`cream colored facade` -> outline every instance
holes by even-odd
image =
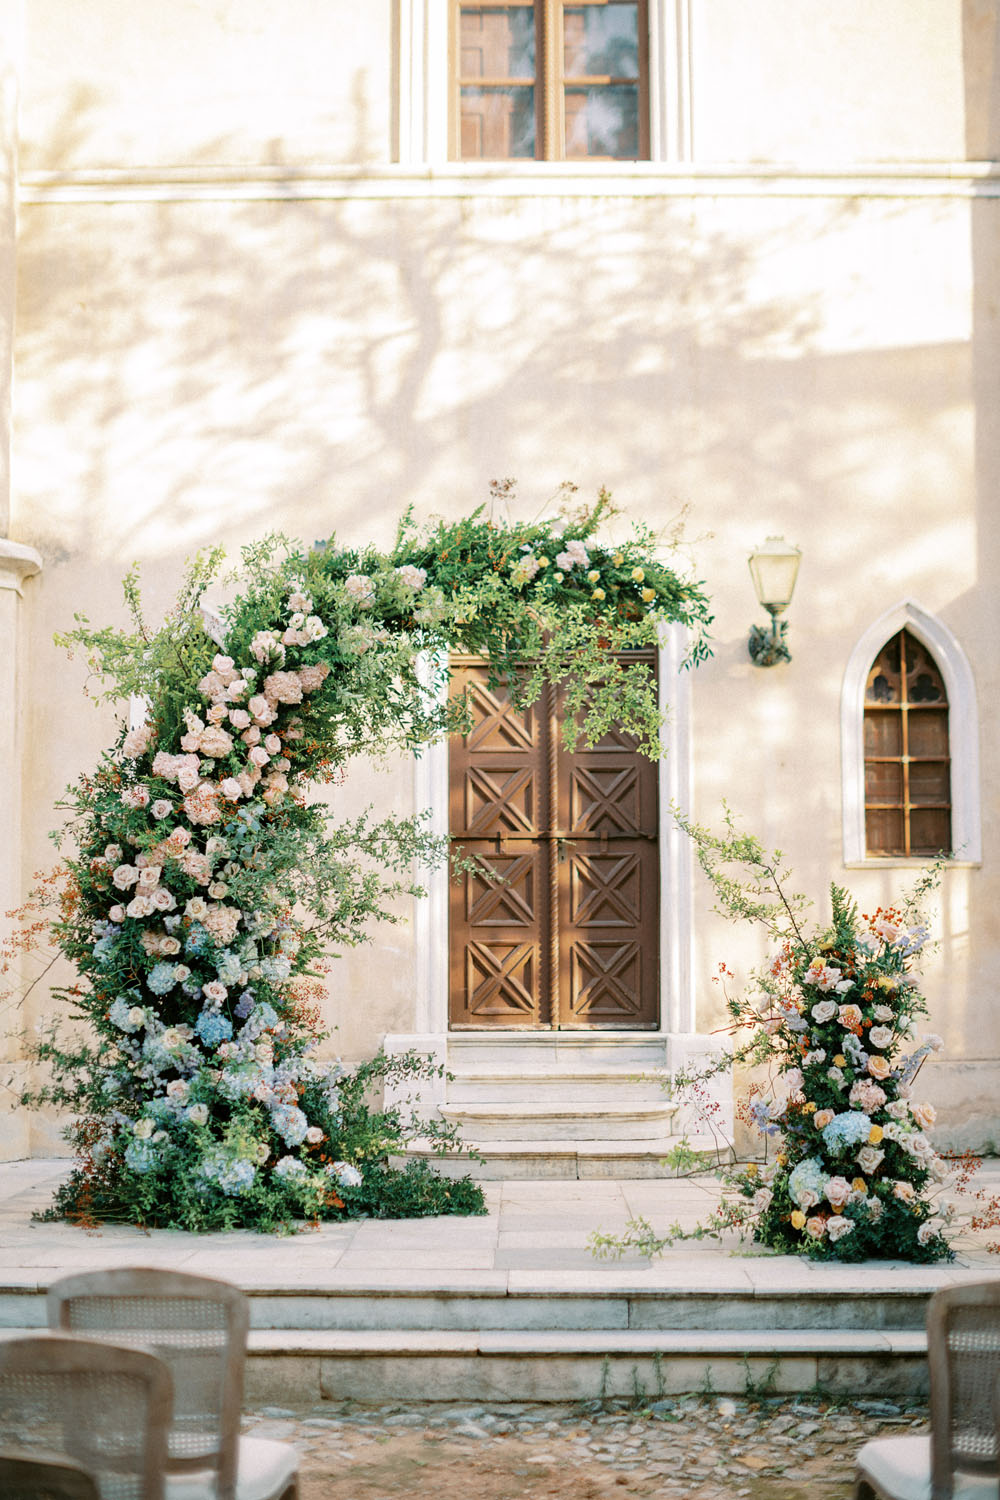
[[[716,822],[724,798],[767,843],[778,844],[821,909],[830,880],[850,884],[866,909],[893,899],[914,874],[899,861],[865,861],[851,833],[859,654],[907,621],[935,647],[963,726],[954,768],[966,848],[943,882],[938,949],[926,969],[933,1025],[948,1045],[923,1074],[946,1144],[1000,1143],[998,777],[1000,537],[1000,5],[990,0],[655,0],[651,5],[653,162],[466,166],[446,161],[447,8],[444,1],[189,0],[128,6],[113,0],[5,0],[2,13],[0,485],[0,646],[4,700],[0,886],[7,907],[50,856],[55,799],[107,742],[112,720],[83,697],[85,670],[51,645],[76,610],[95,620],[120,619],[120,575],[141,559],[151,613],[167,604],[186,555],[219,540],[231,551],[266,530],[387,543],[402,508],[456,516],[484,500],[491,477],[516,475],[523,514],[536,514],[565,478],[591,496],[605,483],[628,512],[658,528],[687,506],[691,564],[716,606],[715,657],[682,686],[674,733],[684,795],[701,821]],[[442,930],[422,909],[336,964],[328,1011],[345,1057],[367,1056],[388,1033],[426,1033]],[[674,851],[666,1013],[681,1034],[718,1025],[717,964],[744,971],[762,956],[755,938],[714,918],[705,886]],[[744,644],[757,609],[745,565],[751,547],[773,532],[799,543],[804,560],[789,617],[790,665],[755,669]],[[431,793],[410,763],[356,769],[341,796],[406,810]],[[53,1128],[9,1114],[0,1137],[6,1155],[53,1149]]]

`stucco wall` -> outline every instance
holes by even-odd
[[[948,625],[971,661],[982,716],[983,868],[949,871],[927,989],[949,1052],[927,1070],[951,1136],[980,1145],[995,1132],[1000,888],[996,872],[997,578],[999,203],[995,178],[939,172],[761,180],[754,168],[724,184],[707,174],[568,177],[550,194],[543,174],[497,184],[415,176],[261,189],[260,165],[387,161],[392,151],[393,19],[388,5],[285,8],[279,25],[263,6],[186,2],[147,27],[119,7],[28,2],[24,63],[12,536],[40,549],[46,570],[32,586],[24,869],[45,860],[55,798],[109,738],[111,718],[82,700],[85,670],[56,653],[50,638],[78,610],[97,620],[120,618],[118,580],[133,558],[142,560],[151,615],[168,603],[184,556],[219,539],[230,549],[274,526],[292,535],[387,543],[402,508],[456,516],[483,500],[492,476],[518,476],[521,514],[535,515],[567,477],[589,496],[606,483],[631,515],[662,528],[686,505],[691,568],[705,580],[717,611],[715,656],[693,683],[695,814],[714,822],[726,798],[753,832],[785,849],[798,886],[822,900],[830,879],[848,879],[866,909],[898,894],[912,870],[842,870],[839,695],[854,642],[889,605],[912,597]],[[948,160],[993,151],[997,101],[987,87],[981,49],[996,44],[995,5],[921,4],[829,7],[778,0],[748,8],[719,1],[694,6],[694,133],[708,160]],[[415,959],[411,912],[403,923],[336,963],[328,1013],[346,1057],[368,1054],[386,1031],[412,1030]],[[791,665],[763,673],[747,662],[744,639],[757,610],[745,564],[754,543],[780,532],[804,550],[790,617]],[[760,956],[755,938],[720,924],[696,885],[695,950],[700,1025],[710,1027],[721,1009],[711,977],[721,959],[739,972]],[[352,772],[349,798],[409,808],[412,768],[396,762]],[[124,175],[67,192],[40,170],[110,168]],[[246,167],[215,183],[173,171],[218,163]],[[786,66],[794,38],[802,67]]]

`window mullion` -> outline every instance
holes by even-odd
[[[564,107],[562,83],[562,0],[540,0],[537,10],[539,32],[538,39],[538,90],[540,97],[538,104],[542,159],[558,160],[563,158],[563,115]]]

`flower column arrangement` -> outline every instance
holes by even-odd
[[[518,666],[520,691],[530,700],[546,679],[564,684],[568,719],[596,739],[614,719],[658,754],[659,714],[648,676],[612,654],[655,642],[659,620],[680,620],[694,627],[694,658],[705,655],[705,596],[662,564],[654,537],[640,531],[618,549],[598,544],[593,533],[609,508],[604,496],[594,508],[541,524],[501,527],[478,514],[420,537],[405,520],[390,555],[320,543],[306,553],[276,539],[249,548],[216,641],[207,632],[198,603],[220,560],[214,554],[191,569],[174,612],[155,633],[142,620],[134,574],[125,581],[134,631],[95,630],[82,621],[63,643],[86,649],[112,700],[143,694],[148,714],[68,794],[76,853],[64,863],[61,910],[52,932],[78,978],[64,993],[91,1033],[66,1040],[57,1023],[34,1047],[52,1077],[24,1101],[71,1108],[78,1165],[55,1205],[59,1212],[195,1228],[278,1225],[294,1218],[478,1210],[483,1200],[472,1182],[446,1183],[425,1169],[392,1170],[388,1155],[433,1125],[370,1112],[365,1091],[388,1074],[414,1074],[428,1065],[417,1058],[379,1058],[351,1073],[318,1058],[317,967],[332,949],[363,940],[371,920],[396,920],[391,902],[412,885],[411,867],[445,852],[420,817],[373,820],[368,811],[334,824],[328,808],[307,798],[311,783],[336,780],[350,754],[414,749],[463,725],[464,707],[443,695],[448,647],[485,654],[498,674]]]
[[[941,1046],[940,1038],[928,1034],[919,1048],[911,1050],[917,1017],[927,1009],[910,969],[928,934],[921,924],[909,926],[897,910],[882,910],[863,918],[842,890],[833,887],[833,927],[823,940],[812,943],[788,940],[761,978],[765,998],[751,1052],[777,1061],[775,1097],[754,1100],[750,1112],[764,1133],[782,1137],[774,1170],[763,1174],[753,1167],[739,1176],[740,1191],[751,1200],[755,1239],[780,1251],[804,1251],[814,1258],[855,1261],[874,1256],[929,1262],[950,1255],[943,1219],[935,1215],[927,1190],[949,1174],[925,1133],[935,1120],[933,1107],[913,1098],[913,1081],[925,1055]]]

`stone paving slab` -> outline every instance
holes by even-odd
[[[43,1288],[56,1277],[76,1270],[128,1264],[165,1265],[232,1279],[252,1290],[315,1287],[402,1293],[408,1291],[595,1293],[712,1291],[811,1292],[923,1293],[963,1280],[1000,1276],[1000,1257],[990,1253],[983,1238],[964,1241],[957,1262],[923,1268],[889,1261],[847,1266],[772,1255],[740,1244],[736,1237],[675,1246],[650,1262],[633,1253],[619,1260],[595,1260],[586,1244],[591,1230],[621,1232],[630,1218],[657,1205],[667,1222],[695,1204],[701,1214],[719,1195],[715,1178],[611,1181],[533,1180],[488,1184],[489,1212],[485,1217],[355,1221],[325,1225],[286,1237],[239,1231],[203,1235],[112,1225],[94,1229],[33,1221],[32,1214],[43,1210],[70,1165],[64,1160],[0,1163],[0,1290]],[[1000,1186],[1000,1161],[984,1167],[984,1186]]]

